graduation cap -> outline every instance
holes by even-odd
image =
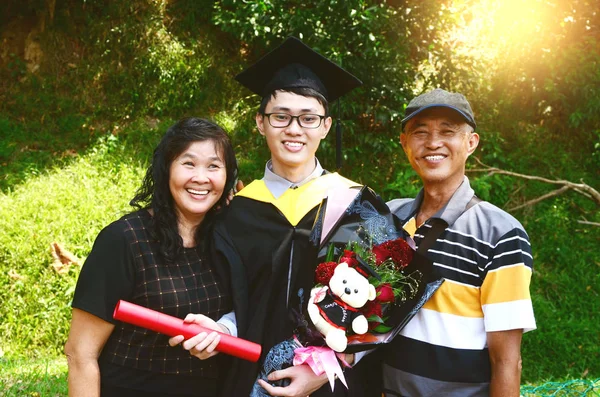
[[[375,277],[377,280],[381,280],[381,276],[365,261],[358,255],[356,255],[356,258],[358,262],[354,267],[360,274],[367,278],[371,277]]]
[[[255,63],[239,74],[234,78],[240,83],[261,97],[265,97],[277,90],[284,90],[294,88],[312,88],[326,98],[328,102],[332,102],[362,84],[360,80],[336,64],[312,49],[295,37],[289,37],[282,44],[265,55]],[[341,153],[341,129],[338,121],[336,128],[336,137],[338,161],[338,168],[340,167]]]

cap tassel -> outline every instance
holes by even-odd
[[[337,108],[336,131],[336,166],[339,171],[342,165],[342,133],[341,116],[341,112],[340,101],[338,98]]]

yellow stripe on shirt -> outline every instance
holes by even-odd
[[[442,313],[446,313],[466,317],[483,318],[483,312],[480,303],[480,288],[458,283],[452,280],[446,279],[430,299],[423,307],[432,310]]]
[[[507,302],[521,300],[531,300],[529,286],[532,274],[531,269],[523,264],[516,264],[518,265],[507,266],[488,272],[481,288],[481,305]]]

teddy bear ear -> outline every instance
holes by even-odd
[[[371,284],[369,284],[369,295],[368,299],[369,301],[373,301],[376,298],[377,294],[375,287]]]
[[[334,271],[337,271],[338,269],[343,270],[345,270],[349,268],[348,264],[345,262],[340,262],[336,267]]]

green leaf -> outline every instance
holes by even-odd
[[[392,327],[382,324],[379,325],[372,330],[375,332],[380,333],[384,333],[389,332],[392,328]]]
[[[328,248],[327,253],[325,258],[325,262],[330,262],[334,260],[335,249],[335,245],[334,244],[330,244]]]
[[[372,315],[367,318],[367,320],[370,322],[378,322],[382,323],[385,321],[382,318],[376,315]]]

